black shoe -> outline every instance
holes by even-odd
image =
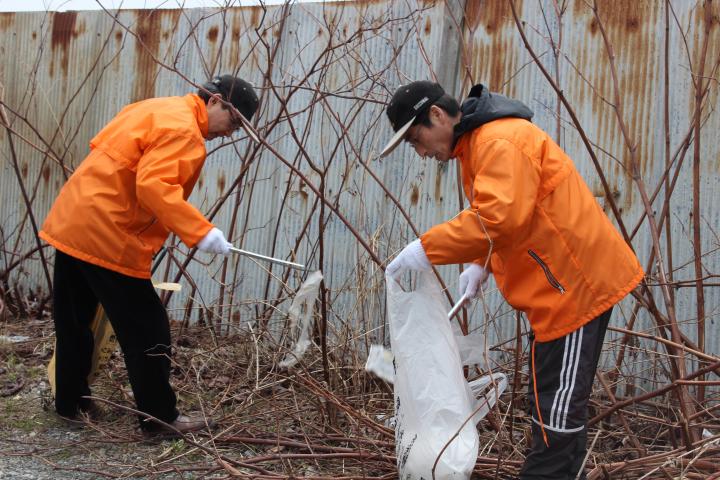
[[[105,416],[105,410],[97,403],[93,401],[89,401],[91,402],[85,406],[81,406],[79,414],[83,419],[87,418],[86,419],[92,422],[97,422]]]
[[[68,415],[58,412],[55,413],[59,419],[68,426],[77,429],[83,428],[86,423],[91,423],[96,422],[103,417],[104,413],[103,409],[98,406],[95,402],[91,402],[83,407],[79,407],[77,411],[74,414]]]
[[[78,430],[83,429],[86,423],[82,416],[79,414],[68,416],[55,412],[56,418],[64,425],[72,430]]]

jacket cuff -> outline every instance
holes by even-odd
[[[190,248],[196,247],[199,242],[216,226],[206,220],[207,223],[197,230],[191,233],[190,237],[180,239]]]
[[[487,266],[485,265],[486,261],[483,259],[478,259],[471,262],[481,267],[487,271],[487,272],[491,272],[492,271],[491,266],[491,262],[487,262]]]
[[[408,249],[412,254],[414,261],[420,269],[430,269],[432,265],[427,256],[420,240],[421,239],[417,239],[408,245]]]

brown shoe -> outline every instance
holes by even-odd
[[[143,435],[147,438],[152,439],[177,437],[181,434],[189,433],[213,427],[215,423],[212,419],[202,416],[193,416],[179,415],[174,421],[169,423],[174,429],[159,425],[155,428],[143,430]]]
[[[170,425],[182,433],[187,433],[213,427],[215,422],[211,419],[203,416],[193,416],[191,417],[180,414]]]

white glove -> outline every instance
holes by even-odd
[[[459,275],[459,294],[464,295],[468,300],[479,296],[480,285],[485,284],[488,278],[489,274],[487,270],[478,264],[472,263]]]
[[[232,244],[227,241],[222,231],[217,228],[213,227],[197,244],[198,249],[209,253],[227,255],[230,251]]]
[[[416,239],[405,247],[386,268],[386,275],[396,278],[402,274],[405,270],[424,271],[429,271],[432,267],[419,239]]]

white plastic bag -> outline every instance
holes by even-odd
[[[473,421],[476,425],[487,415],[507,388],[508,382],[506,375],[502,373],[493,373],[475,379],[468,384],[472,393],[474,414]],[[392,352],[381,345],[371,344],[364,370],[374,374],[389,383],[394,384],[395,375],[394,370],[394,361]],[[464,336],[458,334],[460,328],[455,334],[455,338],[458,343],[461,360],[463,365],[479,365],[481,369],[487,363],[480,356],[484,350],[484,337],[480,334],[472,334]],[[395,420],[394,416],[388,423],[394,425]]]
[[[448,321],[440,287],[432,273],[423,273],[418,275],[418,288],[413,292],[404,292],[395,280],[386,277],[390,338],[395,361],[395,377],[394,381],[396,450],[399,478],[404,480],[457,479],[469,479],[477,458],[479,443],[478,434],[473,421],[467,421],[474,411],[470,388],[463,375],[458,346]]]
[[[368,356],[365,366],[365,370],[370,372],[389,383],[393,384],[395,375],[392,352],[386,349],[381,345],[375,344],[371,344],[369,349]]]
[[[297,335],[297,340],[292,349],[278,365],[282,368],[289,368],[294,366],[303,356],[310,344],[310,327],[312,322],[313,306],[318,296],[319,287],[323,277],[322,272],[318,270],[310,273],[297,292],[288,312],[290,318],[291,336]]]
[[[492,373],[475,379],[468,384],[472,393],[474,414],[473,421],[476,425],[487,415],[507,388],[508,382],[506,375],[502,373]],[[457,322],[456,323],[449,314],[450,325],[456,340],[461,361],[463,366],[476,366],[482,370],[488,370],[487,359],[488,353],[484,335],[477,331],[465,336],[462,332]],[[395,375],[393,353],[379,344],[371,344],[365,366],[365,370],[374,374],[390,384],[394,384]],[[392,417],[386,424],[394,427],[396,417]]]
[[[488,414],[499,398],[502,393],[507,389],[508,383],[506,375],[502,373],[494,373],[490,375],[485,375],[469,382],[469,386],[472,392],[474,403],[474,410],[473,423],[477,424]]]

